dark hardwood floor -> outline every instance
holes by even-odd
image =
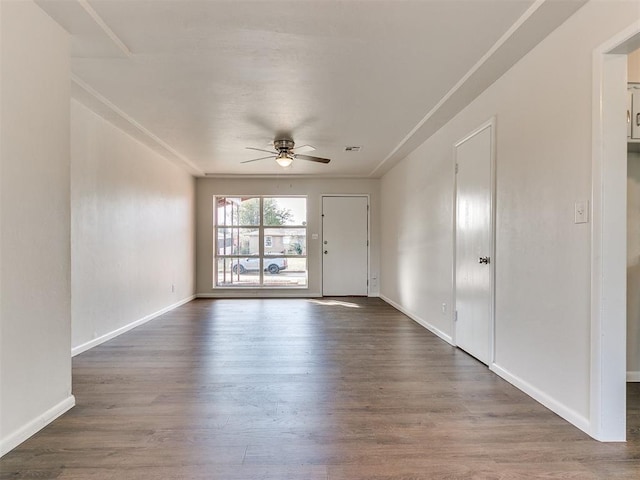
[[[344,298],[315,300],[196,300],[113,340],[80,355],[73,359],[73,386],[77,406],[0,460],[0,479],[121,480],[133,479],[259,479],[263,480],[414,479],[640,479],[640,384],[629,384],[628,443],[606,444],[594,441],[504,381],[469,356],[443,342],[379,299]]]

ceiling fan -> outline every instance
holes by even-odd
[[[331,159],[322,158],[303,154],[300,152],[309,152],[315,150],[315,148],[309,145],[304,145],[296,148],[294,141],[290,139],[280,139],[273,142],[273,147],[275,151],[252,147],[245,147],[247,149],[270,153],[269,156],[262,157],[241,162],[242,163],[247,163],[271,158],[275,158],[276,162],[281,166],[286,168],[290,166],[294,159],[298,159],[327,164]]]

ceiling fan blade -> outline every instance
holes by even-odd
[[[261,160],[272,158],[276,158],[276,155],[269,155],[271,156],[267,156],[254,159],[243,161],[239,163],[248,163]]]
[[[328,164],[330,161],[330,159],[323,158],[312,156],[297,154],[295,154],[295,158],[298,159],[306,160],[321,163]]]
[[[310,152],[316,150],[314,146],[308,145],[301,145],[303,146],[296,147],[290,150],[293,152],[296,153],[305,153]]]
[[[269,153],[275,155],[279,152],[267,150],[259,148],[251,147],[244,147],[247,149],[263,152]]]

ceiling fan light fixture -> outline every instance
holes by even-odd
[[[270,154],[270,155],[243,161],[239,163],[249,163],[261,160],[274,158],[279,166],[286,168],[291,166],[294,160],[302,160],[325,164],[329,163],[330,159],[303,154],[302,152],[314,151],[316,149],[309,145],[303,145],[299,147],[295,147],[294,141],[290,139],[280,139],[273,142],[274,151],[253,147],[245,147],[246,149],[253,150]]]
[[[281,167],[285,168],[288,167],[292,164],[293,160],[293,158],[289,156],[286,152],[282,152],[276,157],[276,161]]]

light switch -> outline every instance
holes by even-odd
[[[311,237],[312,237],[312,240],[318,240],[319,236],[317,233],[313,233]]]
[[[574,223],[578,224],[583,223],[587,223],[589,220],[589,203],[586,199],[581,201],[575,201],[574,219]]]

